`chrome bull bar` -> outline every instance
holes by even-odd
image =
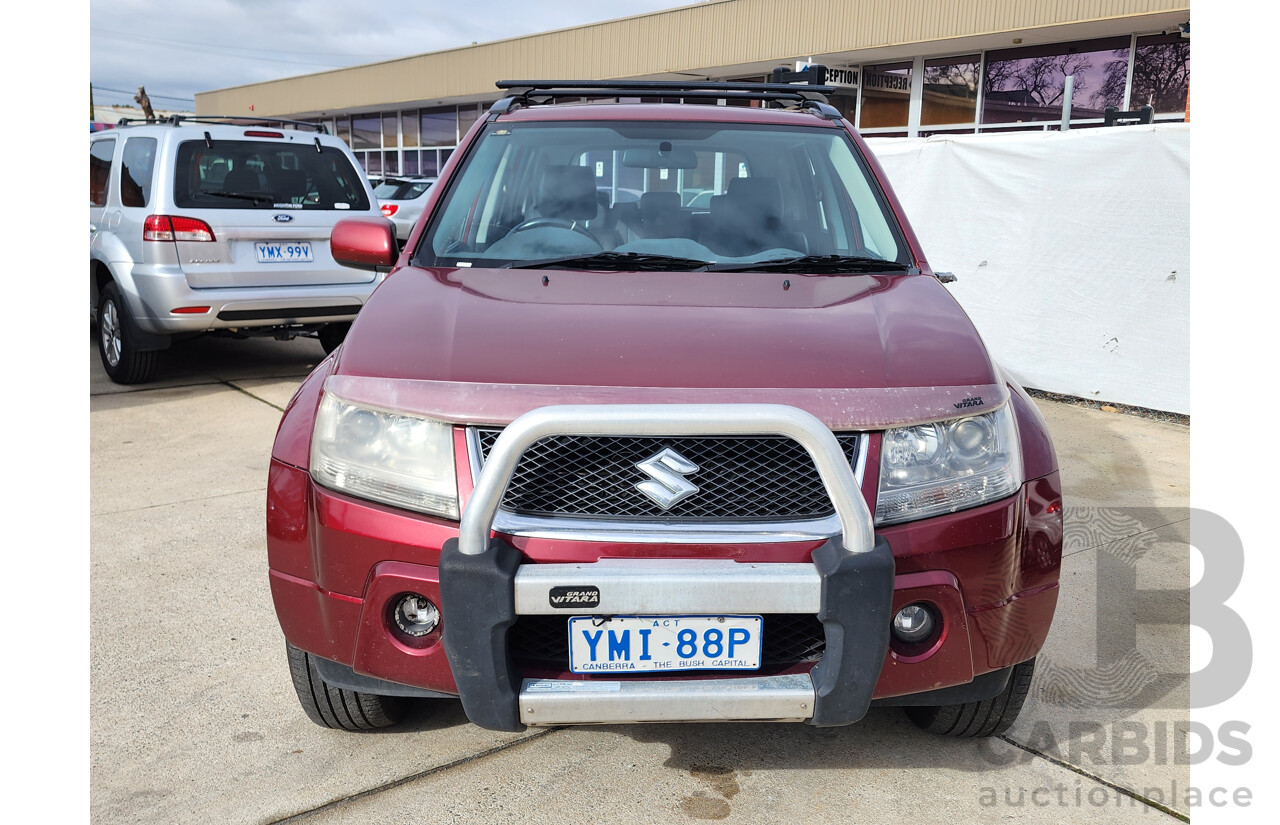
[[[832,432],[813,415],[792,406],[771,404],[581,405],[543,407],[522,415],[505,428],[492,447],[461,518],[458,540],[446,543],[440,562],[445,647],[468,718],[485,727],[509,731],[539,725],[714,720],[807,720],[814,724],[848,724],[864,715],[888,642],[888,609],[892,591],[893,561],[887,545],[876,540],[872,519],[847,460]],[[611,560],[579,564],[521,564],[521,553],[492,535],[493,522],[521,455],[542,437],[559,436],[784,436],[801,444],[810,455],[835,509],[841,532],[814,551],[812,563],[748,564],[722,560],[675,559]],[[817,615],[826,629],[827,651],[810,674],[691,680],[636,681],[522,679],[520,686],[505,645],[506,631],[519,615],[565,613],[550,606],[548,596],[553,587],[592,585],[600,590],[599,604],[572,608],[574,614],[805,613]]]

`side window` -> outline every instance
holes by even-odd
[[[123,152],[121,175],[121,199],[124,206],[137,207],[144,207],[148,205],[152,187],[152,174],[154,169],[157,146],[157,140],[153,138],[131,138],[126,141]]]
[[[90,175],[90,201],[92,206],[105,206],[113,156],[116,143],[114,139],[105,139],[91,142]]]

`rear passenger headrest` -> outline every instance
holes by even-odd
[[[542,216],[567,220],[587,220],[596,217],[598,204],[593,171],[590,167],[576,166],[551,166],[546,169],[538,207]]]
[[[728,196],[735,201],[748,201],[758,208],[767,208],[771,214],[779,214],[781,210],[781,189],[777,179],[764,177],[750,177],[746,178],[735,178],[730,181],[728,188]]]
[[[681,208],[681,201],[679,193],[671,191],[650,191],[642,193],[639,203],[639,209],[642,220],[647,220],[659,214],[672,212]]]

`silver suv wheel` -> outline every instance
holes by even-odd
[[[114,300],[106,299],[103,304],[99,319],[99,326],[103,356],[111,367],[115,367],[119,365],[122,347],[122,341],[119,314]]]

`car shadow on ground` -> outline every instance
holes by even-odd
[[[197,385],[273,379],[296,379],[299,384],[325,357],[324,349],[315,338],[301,337],[283,341],[265,337],[236,338],[224,335],[205,335],[175,343],[168,349],[161,352],[159,364],[153,380],[144,384],[130,385],[115,384],[107,376],[102,366],[97,348],[96,332],[91,324],[91,339],[90,396],[126,393],[143,393],[154,390]]]

